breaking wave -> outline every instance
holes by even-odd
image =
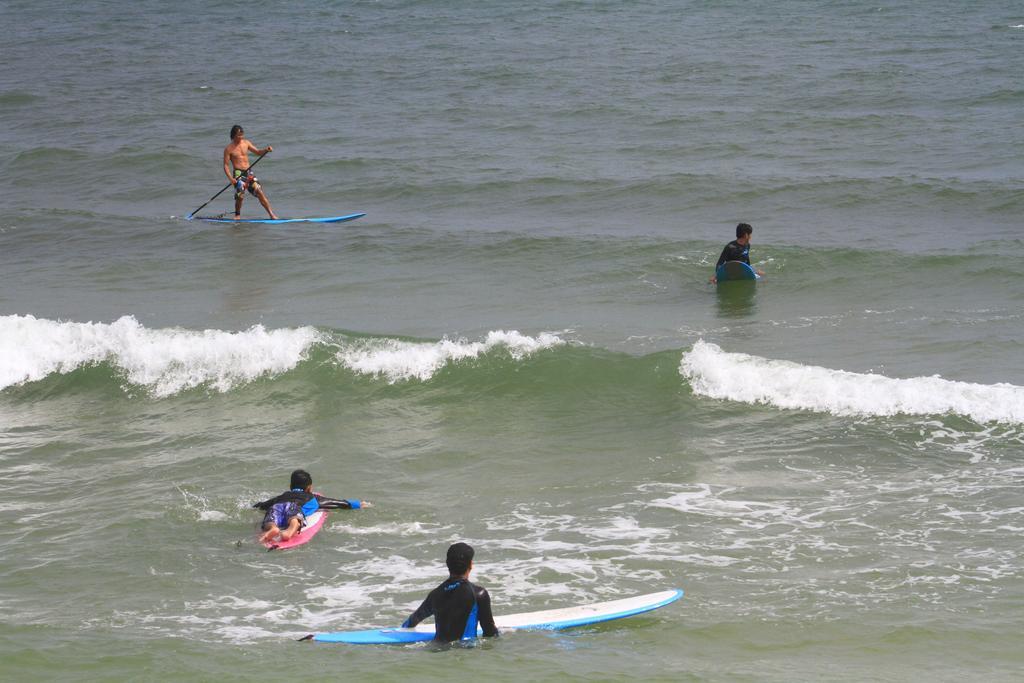
[[[444,339],[438,342],[410,342],[391,339],[372,339],[340,350],[336,356],[344,366],[357,373],[381,376],[392,382],[414,379],[428,380],[439,370],[451,362],[477,358],[497,348],[504,348],[514,359],[519,360],[536,352],[566,343],[560,338],[552,333],[542,333],[534,338],[515,331],[490,331],[484,341],[474,342],[463,339]]]
[[[448,364],[476,358],[499,349],[516,361],[565,342],[555,334],[543,333],[533,337],[514,331],[490,331],[482,341],[446,338],[438,341],[408,341],[385,338],[356,338],[307,326],[267,330],[261,324],[239,332],[218,330],[148,329],[131,316],[124,316],[111,323],[53,321],[18,315],[0,317],[0,390],[70,373],[83,368],[104,365],[115,370],[130,385],[145,387],[154,397],[165,397],[202,386],[222,393],[263,377],[277,377],[312,359],[318,348],[333,352],[327,362],[358,374],[380,377],[391,383],[412,380],[427,381]]]
[[[27,316],[0,316],[0,390],[16,385],[41,380],[53,374],[66,374],[83,367],[106,363],[122,372],[129,383],[148,387],[155,396],[164,397],[205,384],[219,391],[227,391],[239,384],[292,369],[305,358],[311,346],[322,338],[315,328],[266,330],[261,324],[239,333],[217,330],[147,329],[132,316],[124,316],[112,323],[82,323],[46,320]]]
[[[679,373],[688,380],[695,394],[745,403],[769,405],[785,409],[798,409],[842,415],[872,416],[957,414],[979,422],[1024,423],[1024,387],[1002,383],[987,385],[946,380],[936,376],[899,379],[873,374],[861,374],[785,361],[767,359],[741,353],[729,353],[712,343],[698,341],[689,352],[683,353]]]

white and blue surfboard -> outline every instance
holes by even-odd
[[[760,277],[750,265],[744,262],[735,260],[722,263],[716,270],[716,281],[720,283],[728,281],[747,281],[760,279]]]
[[[495,624],[501,632],[525,630],[558,630],[588,625],[635,616],[670,604],[680,599],[684,593],[680,588],[640,596],[574,607],[508,615],[495,616]],[[302,639],[328,643],[365,644],[397,644],[427,641],[434,639],[435,629],[434,624],[422,624],[412,628],[397,628],[310,634]]]
[[[189,220],[198,220],[217,223],[244,224],[266,224],[275,225],[297,223],[337,223],[351,221],[362,217],[366,215],[365,213],[354,213],[348,215],[328,217],[297,218],[261,219],[238,219],[228,218],[221,216],[196,216],[186,218]]]

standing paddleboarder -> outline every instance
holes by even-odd
[[[244,129],[239,125],[233,125],[230,131],[231,143],[225,147],[223,157],[223,165],[224,171],[229,180],[235,187],[235,205],[234,218],[239,220],[241,207],[246,191],[257,198],[272,220],[279,218],[274,212],[258,180],[251,171],[248,154],[251,152],[261,157],[266,154],[273,151],[272,145],[262,149],[257,148],[253,143],[244,137]]]

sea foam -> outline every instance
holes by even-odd
[[[1024,387],[1002,383],[987,385],[946,380],[936,376],[899,379],[873,374],[862,374],[726,352],[716,345],[700,340],[681,359],[680,374],[688,380],[695,394],[746,403],[760,403],[787,409],[800,409],[834,414],[871,416],[957,414],[981,423],[990,422],[1024,424]]]
[[[427,380],[449,363],[478,357],[497,348],[504,348],[514,359],[519,360],[539,351],[566,343],[560,337],[550,333],[541,333],[535,337],[524,335],[516,331],[490,331],[484,340],[475,342],[462,339],[443,339],[437,342],[413,342],[390,339],[374,339],[347,345],[338,352],[337,357],[340,363],[354,372],[370,375],[381,376],[393,383],[411,379]]]
[[[124,316],[110,324],[66,322],[14,315],[0,317],[0,389],[42,379],[54,373],[65,374],[86,366],[107,363],[123,372],[128,383],[145,387],[159,398],[204,385],[223,392],[241,383],[290,370],[303,360],[310,347],[320,340],[320,333],[312,327],[266,330],[260,324],[240,333],[217,330],[147,329],[131,316]]]

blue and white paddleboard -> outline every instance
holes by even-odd
[[[274,225],[296,223],[336,223],[354,220],[362,217],[366,215],[365,213],[354,213],[349,215],[329,217],[297,218],[261,219],[236,219],[217,216],[196,216],[187,218],[187,220],[200,220],[209,222],[224,223],[253,224],[270,224]]]
[[[727,261],[716,268],[716,279],[718,283],[726,281],[749,280],[755,280],[760,279],[755,270],[747,263],[740,261]]]
[[[575,607],[499,616],[495,616],[495,624],[501,632],[521,630],[557,630],[587,625],[634,616],[671,604],[681,598],[684,593],[680,588],[635,597]],[[412,628],[397,628],[312,634],[302,639],[330,643],[365,644],[396,644],[428,641],[434,638],[435,628],[433,624],[422,624]]]

